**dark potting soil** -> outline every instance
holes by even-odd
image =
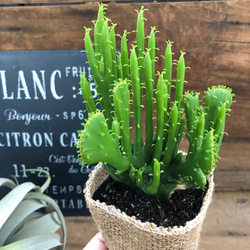
[[[134,190],[129,188],[123,184],[113,180],[109,177],[96,191],[93,196],[93,200],[99,200],[100,202],[104,202],[108,205],[113,205],[129,216],[134,216],[143,222],[147,222],[154,223],[158,226],[169,227],[180,226],[184,226],[187,221],[194,219],[199,212],[202,205],[203,199],[206,193],[207,189],[203,190],[194,188],[189,190],[176,190],[172,195],[169,200],[163,201],[159,200],[144,193],[138,189]]]

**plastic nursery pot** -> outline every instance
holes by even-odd
[[[211,201],[214,187],[213,177],[209,181],[209,188],[204,198],[200,213],[192,220],[187,222],[185,227],[178,227],[170,228],[158,227],[153,223],[143,223],[134,217],[130,217],[113,206],[109,206],[104,203],[99,202],[92,199],[93,194],[108,176],[108,175],[102,163],[99,163],[91,173],[88,180],[84,191],[86,200],[93,218],[99,230],[102,234],[106,244],[110,250],[157,250],[161,249],[174,250],[181,249],[190,250],[194,250],[198,248],[199,240],[201,231],[201,227],[206,214],[206,212]]]

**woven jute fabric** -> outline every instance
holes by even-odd
[[[100,163],[95,168],[90,175],[84,191],[86,200],[93,218],[99,230],[102,234],[105,242],[109,249],[110,250],[180,250],[196,250],[198,246],[202,223],[205,217],[206,211],[211,201],[214,187],[213,179],[209,179],[209,188],[203,202],[203,204],[199,214],[191,221],[187,222],[185,227],[180,227],[168,228],[158,227],[153,223],[143,223],[134,217],[130,217],[113,206],[108,206],[104,203],[91,199],[94,193],[107,177],[108,175],[102,164]]]

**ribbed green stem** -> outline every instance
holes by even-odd
[[[112,125],[112,138],[114,142],[116,148],[119,148],[120,146],[120,126],[118,121],[117,120],[113,120]]]
[[[122,66],[121,57],[121,53],[118,52],[117,61],[117,78],[119,79],[123,79],[123,73]]]
[[[181,55],[178,62],[177,69],[176,85],[175,96],[175,101],[177,104],[179,112],[181,108],[182,108],[183,96],[184,81],[185,73],[185,67],[184,54],[186,53],[181,52]]]
[[[103,51],[104,69],[104,80],[106,88],[110,89],[111,84],[112,68],[112,50],[110,38],[108,22],[106,21],[105,20],[102,31],[102,36],[103,42],[102,40],[103,47]]]
[[[103,78],[99,71],[98,66],[98,61],[97,61],[93,47],[91,38],[89,33],[90,31],[90,29],[85,29],[85,35],[84,39],[85,49],[89,64],[91,68],[92,73],[95,77],[95,81],[100,82],[104,79]]]
[[[155,45],[155,29],[156,29],[155,27],[151,27],[151,31],[149,36],[148,39],[148,50],[149,52],[152,65],[152,79],[154,78],[155,72],[155,64],[156,60],[155,53],[156,48]]]
[[[138,14],[137,23],[136,36],[136,40],[137,46],[136,48],[138,61],[139,73],[140,82],[143,83],[144,81],[143,77],[144,71],[144,55],[145,43],[144,24],[144,14],[143,16],[144,11],[142,7]]]
[[[217,141],[217,146],[219,150],[220,145],[221,145],[224,134],[225,123],[226,115],[226,103],[224,103],[220,108],[218,114],[215,124],[214,128],[215,128],[214,134],[215,134]]]
[[[154,83],[152,77],[152,65],[149,53],[148,52],[145,56],[145,67],[144,65],[145,71],[145,86],[146,106],[146,122],[145,127],[146,125],[146,131],[145,136],[146,136],[144,152],[144,157],[146,164],[150,164],[151,163],[152,155],[153,133],[153,85]]]
[[[195,123],[198,109],[199,105],[199,96],[200,95],[187,92],[185,95],[185,100],[184,102],[185,106],[185,110],[187,121],[187,125],[188,133],[192,133],[193,127],[193,126]]]
[[[118,83],[114,89],[113,95],[114,99],[115,110],[116,110],[118,120],[120,124],[121,138],[122,146],[122,150],[124,153],[129,159],[131,163],[135,163],[135,161],[134,157],[132,153],[131,143],[130,130],[129,121],[130,123],[130,94],[128,89],[128,85],[126,81],[123,81]]]
[[[124,81],[126,78],[128,81],[129,77],[129,71],[128,56],[127,39],[126,35],[127,33],[125,30],[121,40],[121,60],[123,73],[123,77]]]
[[[171,93],[172,75],[172,64],[173,66],[172,57],[172,51],[171,46],[172,48],[172,44],[169,40],[169,42],[167,42],[167,45],[165,53],[164,62],[164,80],[166,81],[165,90],[164,88],[165,98],[165,107],[166,111],[165,112],[165,123],[163,136],[164,142],[164,147],[166,144],[167,139],[168,133],[169,126],[168,128],[169,120],[170,107]]]
[[[176,103],[174,103],[174,104],[171,111],[170,123],[169,128],[167,141],[165,149],[165,153],[163,161],[166,166],[168,166],[170,162],[175,148],[176,138],[175,139],[177,125],[178,119],[178,108]]]
[[[80,83],[81,91],[88,113],[96,112],[96,106],[91,92],[89,83],[86,78],[84,72],[82,72],[80,76]]]
[[[102,34],[102,30],[104,23],[104,6],[100,6],[98,13],[96,23],[95,21],[94,34],[94,44],[96,56],[98,61],[102,60],[101,59],[101,50],[100,46],[102,45],[101,34]]]
[[[205,115],[203,114],[205,113],[201,114],[198,118],[195,136],[195,147],[196,149],[200,149],[202,145],[203,142],[204,132],[205,118],[204,117]]]
[[[115,25],[113,25],[110,30],[110,38],[111,46],[112,62],[112,82],[118,80],[117,75],[117,65],[116,56],[117,58],[116,53],[116,38],[115,29]]]
[[[157,83],[156,94],[157,116],[157,122],[156,141],[154,154],[154,158],[160,161],[161,159],[163,144],[163,137],[165,113],[164,92],[165,84],[163,80],[163,75],[161,74],[158,79]]]
[[[173,152],[173,156],[176,156],[179,150],[179,146],[183,135],[185,126],[185,122],[186,120],[184,114],[183,116],[179,118],[179,120],[177,128],[176,137],[175,148]]]
[[[138,62],[134,46],[133,48],[130,57],[130,73],[132,86],[133,98],[133,102],[134,122],[134,154],[139,163],[138,165],[141,165],[142,149],[143,142],[142,133],[142,123],[141,125],[142,119],[142,113],[141,98],[142,100],[141,94],[141,90],[139,76]]]
[[[171,93],[172,74],[172,51],[171,46],[172,48],[172,44],[170,41],[168,43],[167,41],[167,45],[165,53],[164,62],[164,72],[165,70],[164,79],[166,80],[167,84],[167,93],[170,95],[167,98],[167,108],[168,106],[167,112],[169,112],[170,105]]]

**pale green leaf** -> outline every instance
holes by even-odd
[[[24,171],[29,172],[34,172],[32,171],[40,172],[44,173],[47,177],[46,181],[44,183],[40,188],[40,192],[43,193],[44,193],[44,191],[48,188],[51,181],[51,179],[50,174],[45,170],[41,169],[37,170],[39,169],[27,169]]]
[[[0,230],[0,246],[2,246],[6,239],[10,238],[15,231],[22,225],[27,221],[31,219],[36,217],[41,216],[42,213],[34,213],[34,210],[35,211],[45,206],[46,206],[46,204],[38,201],[39,200],[25,200],[20,203],[9,217],[5,223]]]
[[[40,193],[30,193],[26,196],[30,199],[37,199],[42,200],[49,204],[49,205],[53,207],[57,214],[60,221],[61,226],[63,231],[63,242],[67,243],[66,242],[66,235],[67,233],[66,226],[65,222],[64,217],[57,203],[50,197],[44,194]]]
[[[28,192],[36,187],[33,183],[29,182],[26,182],[16,187],[8,193],[5,197],[0,200],[0,229],[6,221],[10,215],[27,194]]]
[[[0,250],[43,250],[50,249],[54,247],[62,245],[60,242],[60,235],[55,233],[51,234],[50,232],[50,234],[46,234],[33,237],[18,241],[8,245],[1,247],[0,246]]]
[[[16,185],[12,180],[5,178],[0,178],[0,187],[3,186],[4,186],[8,187],[12,189],[16,187]]]
[[[61,226],[59,223],[57,218],[56,217],[56,212],[52,212],[54,213],[47,214],[36,220],[27,225],[20,230],[14,235],[12,237],[7,243],[9,244],[10,243],[34,236],[39,235],[56,232]]]

